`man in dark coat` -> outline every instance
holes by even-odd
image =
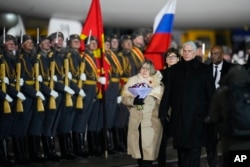
[[[230,158],[230,151],[235,150],[239,150],[243,151],[246,150],[250,150],[250,142],[249,137],[235,137],[231,135],[230,116],[230,112],[233,107],[228,103],[232,103],[229,97],[229,88],[232,87],[238,88],[240,86],[249,84],[250,79],[250,75],[244,67],[240,65],[236,65],[232,67],[224,77],[223,82],[221,82],[221,86],[217,89],[213,96],[211,103],[210,111],[208,115],[209,115],[210,121],[211,123],[216,125],[219,127],[218,129],[221,135],[221,148],[223,155],[223,167],[227,167],[230,166],[230,160],[232,163],[232,158]],[[246,98],[249,93],[249,90],[247,93],[247,90],[244,94]],[[246,106],[250,104],[245,103]],[[238,99],[242,99],[240,96]],[[235,103],[238,104],[240,103]]]
[[[211,48],[211,61],[213,61],[209,64],[210,66],[210,70],[212,71],[212,75],[214,80],[214,82],[216,89],[221,86],[220,85],[221,81],[230,68],[234,65],[230,63],[223,59],[224,56],[223,47],[218,45],[216,45]],[[217,153],[218,133],[217,128],[211,125],[212,124],[207,124],[207,126],[206,131],[207,129],[206,138],[206,142],[205,147],[206,145],[207,158],[209,167],[217,167]]]
[[[201,149],[203,142],[202,142],[204,135],[204,120],[206,116],[209,109],[209,104],[213,93],[215,89],[212,77],[211,71],[208,66],[200,62],[195,58],[196,52],[196,46],[194,42],[190,41],[191,42],[186,42],[183,46],[183,60],[171,67],[168,71],[167,78],[168,84],[166,85],[164,93],[161,102],[159,110],[159,117],[163,122],[166,118],[168,109],[171,107],[172,111],[171,115],[172,127],[176,130],[173,130],[173,146],[177,149],[178,155],[178,166],[183,167],[200,167],[200,159]]]

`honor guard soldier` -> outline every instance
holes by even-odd
[[[6,76],[5,64],[3,61],[3,56],[0,52],[0,96],[0,107],[1,105],[0,112],[1,110],[0,115],[0,166],[10,166],[12,165],[11,161],[9,161],[7,154],[7,149],[5,149],[7,145],[6,142],[9,136],[9,130],[11,127],[13,118],[11,106],[13,100],[10,95],[7,94],[7,86],[9,83],[9,81],[7,77]]]
[[[71,97],[72,99],[72,106],[70,107],[65,106],[62,110],[61,112],[62,112],[59,124],[58,131],[61,138],[62,142],[64,142],[65,148],[64,148],[66,152],[68,152],[73,155],[73,151],[77,156],[83,156],[83,152],[81,150],[80,145],[77,149],[75,144],[80,142],[81,136],[75,133],[77,130],[77,125],[81,124],[82,122],[83,121],[78,119],[79,114],[81,115],[76,108],[78,108],[82,109],[82,106],[77,106],[79,105],[75,99],[80,98],[80,102],[82,103],[83,98],[85,95],[85,93],[82,88],[82,83],[86,78],[82,72],[84,71],[79,69],[80,68],[82,60],[79,53],[80,43],[80,36],[76,34],[73,34],[68,37],[67,42],[67,51],[65,55],[66,55],[64,61],[68,61],[68,72],[66,70],[64,74],[68,73],[69,84],[69,86],[77,93]],[[73,140],[74,148],[71,148],[72,143],[71,142],[72,140],[71,133],[73,130]],[[70,157],[66,154],[66,159],[70,159]],[[66,96],[65,103],[67,103],[67,94]]]
[[[83,144],[84,136],[82,136],[82,128],[83,121],[82,117],[83,113],[83,100],[86,95],[83,89],[83,83],[86,79],[86,75],[84,74],[85,64],[79,52],[80,44],[80,36],[76,34],[73,34],[69,36],[67,43],[69,49],[66,55],[67,55],[67,59],[69,60],[69,70],[72,76],[71,83],[71,84],[78,87],[73,90],[76,92],[78,92],[76,96],[73,96],[74,105],[73,112],[71,115],[69,122],[69,127],[70,125],[72,131],[73,151],[76,156],[82,157],[86,157],[86,153],[83,148]]]
[[[119,96],[120,87],[120,77],[122,76],[123,72],[122,66],[117,54],[110,49],[111,42],[111,38],[107,37],[105,39],[105,53],[111,67],[109,84],[107,89],[105,92],[105,100],[106,118],[106,122],[108,146],[108,152],[109,154],[113,154],[115,153],[114,149],[118,147],[118,142],[119,138],[116,137],[118,136],[115,122],[117,118],[118,103],[122,102],[121,101],[121,96]]]
[[[129,77],[138,74],[137,65],[139,69],[139,61],[132,52],[133,45],[131,36],[129,35],[124,35],[122,36],[121,37],[121,50],[118,55],[119,59],[120,59],[123,71],[123,72],[120,79],[120,95],[121,95],[123,90],[123,86],[127,83]],[[120,102],[119,107],[117,119],[118,120],[116,123],[118,138],[119,136],[118,143],[118,147],[116,150],[123,152],[126,152],[127,134],[128,117],[129,115],[127,107],[121,103]]]
[[[63,109],[65,109],[65,107],[72,108],[72,104],[67,103],[72,101],[71,96],[75,94],[74,90],[70,88],[69,84],[68,75],[69,74],[65,74],[65,69],[68,69],[68,65],[65,66],[64,57],[65,57],[63,51],[62,53],[63,46],[64,36],[62,32],[56,32],[54,33],[53,33],[49,36],[51,43],[52,48],[48,55],[48,58],[50,63],[50,67],[54,65],[55,68],[53,77],[54,83],[51,82],[52,86],[50,84],[49,86],[54,88],[59,94],[59,96],[56,100],[56,104],[55,115],[53,126],[51,132],[52,137],[51,135],[49,138],[44,138],[49,145],[49,153],[50,154],[46,155],[51,157],[47,159],[52,159],[56,158],[55,144],[55,140],[54,139],[56,135],[56,131],[57,133],[59,129],[59,144],[61,152],[61,158],[63,159],[67,158],[68,159],[74,159],[74,157],[71,152],[67,152],[69,151],[64,149],[66,148],[70,148],[64,144],[68,144],[70,143],[65,143],[66,141],[66,135],[62,133],[62,129],[64,126],[61,117],[61,115],[64,119],[64,116],[62,116]],[[68,98],[68,101],[66,101],[66,94]]]
[[[113,34],[112,36],[111,34],[110,41],[110,49],[116,54],[118,54],[119,50],[119,36],[117,34]]]
[[[10,103],[9,104],[10,108],[10,112],[7,114],[1,114],[0,122],[1,122],[0,128],[1,138],[1,152],[2,150],[2,146],[4,146],[2,142],[2,141],[5,142],[5,147],[7,148],[5,154],[1,154],[1,155],[5,155],[5,160],[1,161],[6,163],[6,161],[8,165],[10,161],[9,162],[7,158],[8,152],[8,140],[7,140],[11,135],[11,130],[14,119],[14,117],[16,110],[16,100],[17,98],[25,101],[25,97],[23,93],[17,91],[15,83],[16,77],[15,66],[16,60],[14,54],[15,48],[15,44],[16,40],[14,36],[7,34],[8,35],[4,35],[1,39],[2,54],[1,59],[1,66],[4,66],[4,69],[1,69],[2,74],[4,74],[5,85],[2,84],[1,87],[3,89],[13,98],[14,102]],[[5,111],[7,110],[2,110],[3,111],[7,112]],[[7,95],[6,98],[8,97]]]
[[[85,51],[82,53],[83,57],[83,61],[85,62],[85,67],[84,72],[86,75],[86,79],[84,82],[84,86],[83,88],[86,94],[86,98],[84,98],[84,103],[82,119],[83,120],[81,128],[82,133],[83,131],[83,135],[84,137],[87,129],[87,134],[88,150],[90,155],[101,155],[101,150],[100,145],[97,146],[99,138],[98,134],[97,134],[95,126],[96,124],[96,118],[98,118],[98,114],[97,116],[98,110],[96,113],[93,109],[94,105],[94,101],[98,98],[97,86],[97,82],[104,83],[105,85],[106,80],[101,77],[99,77],[100,70],[98,66],[98,61],[94,54],[94,52],[98,47],[98,42],[97,38],[93,36],[90,36],[86,38],[84,42],[86,47]],[[94,119],[91,120],[90,117]]]
[[[23,35],[21,38],[21,51],[19,55],[18,56],[18,61],[16,64],[16,71],[17,75],[16,77],[17,83],[16,87],[19,91],[20,88],[22,93],[23,92],[26,98],[26,99],[23,103],[23,111],[17,112],[15,116],[13,127],[12,129],[13,131],[14,152],[16,160],[17,163],[24,164],[28,162],[29,160],[27,148],[27,140],[26,136],[28,133],[28,129],[31,122],[31,119],[34,112],[33,104],[37,104],[35,103],[38,97],[42,100],[45,100],[45,98],[41,91],[35,89],[35,72],[33,67],[32,56],[32,52],[34,48],[34,46],[32,38],[30,35]],[[21,88],[18,87],[18,85],[21,85]]]
[[[134,67],[137,73],[138,72],[141,65],[144,60],[145,60],[143,52],[142,52],[144,48],[144,38],[142,32],[141,32],[137,31],[139,32],[134,32],[131,37],[132,37],[133,46],[132,49],[132,55],[133,61],[135,66],[133,67],[132,68],[132,72]]]
[[[33,110],[31,121],[28,130],[29,148],[31,161],[40,163],[44,161],[44,159],[42,156],[40,143],[41,141],[41,134],[43,121],[45,113],[46,98],[44,100],[39,97],[33,102],[37,105],[34,105]],[[48,80],[48,74],[47,74],[49,69],[48,66],[44,65],[42,61],[43,58],[40,53],[35,53],[35,54],[32,59],[34,72],[35,73],[34,78],[35,84],[34,86],[36,91],[40,91],[45,97],[49,97],[53,92],[54,91],[50,89],[47,84]],[[39,43],[39,39],[37,39],[37,51],[40,51]],[[46,61],[45,59],[44,62]]]
[[[143,52],[146,50],[150,42],[153,35],[153,29],[151,28],[145,28],[144,32],[143,30],[144,43]]]
[[[57,78],[55,74],[55,62],[52,57],[50,60],[49,53],[51,56],[55,53],[49,49],[51,49],[51,47],[50,38],[46,36],[41,36],[39,40],[38,60],[39,64],[39,68],[41,72],[41,75],[43,79],[43,83],[48,86],[51,90],[50,95],[46,97],[44,118],[41,132],[42,140],[44,155],[45,160],[52,161],[59,161],[60,157],[56,154],[54,142],[55,132],[54,127],[58,121],[56,121],[58,117],[58,105],[60,102],[61,98],[61,94],[58,93],[55,89],[55,85],[57,81]]]
[[[40,88],[46,99],[43,101],[44,111],[45,112],[35,112],[34,117],[33,115],[32,123],[29,129],[31,134],[30,139],[33,143],[33,150],[30,151],[33,153],[33,160],[37,162],[42,162],[44,159],[41,158],[41,151],[40,144],[41,136],[42,134],[42,138],[43,146],[44,150],[45,160],[48,160],[48,151],[46,143],[44,143],[43,137],[45,133],[49,134],[53,122],[50,116],[54,114],[54,110],[50,110],[49,102],[52,97],[54,100],[58,97],[58,93],[53,89],[49,89],[50,73],[50,68],[48,60],[47,55],[50,49],[50,42],[48,37],[46,36],[41,36],[37,41],[37,51],[36,60],[35,60],[38,66],[40,81]],[[56,156],[50,160],[58,159],[60,158],[55,158]],[[53,82],[53,77],[52,80]]]

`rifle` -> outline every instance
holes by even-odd
[[[20,85],[19,84],[21,76],[21,63],[19,62],[17,63],[16,64],[16,89],[19,93],[20,89]],[[17,105],[16,103],[17,107],[17,112],[23,112],[23,105],[21,99],[17,98]]]
[[[82,109],[83,107],[83,102],[82,98],[84,98],[80,95],[77,96],[76,107],[78,109]],[[79,71],[80,76],[83,72],[84,73],[85,68],[85,64],[82,60]],[[81,79],[79,79],[78,82],[78,84],[77,84],[80,89],[82,88],[83,83]]]
[[[38,79],[39,73],[39,65],[37,61],[36,61],[34,65],[35,77],[35,90],[38,91],[40,90],[40,87]],[[39,97],[37,97],[37,111],[39,112],[43,112],[44,110],[44,106],[41,98]]]
[[[4,83],[5,73],[5,65],[3,62],[1,65],[1,70],[2,76],[1,74],[2,80],[2,86],[1,84],[2,88],[2,90],[5,94],[6,92],[6,84]],[[4,113],[7,113],[5,114],[10,113],[11,113],[11,109],[8,101],[5,99],[3,104],[4,106]]]
[[[65,86],[69,86],[68,71],[69,73],[69,61],[67,57],[64,59],[65,76]],[[65,97],[66,95],[66,106],[68,107],[72,107],[73,105],[72,99],[70,94],[68,93],[66,93]]]
[[[53,78],[55,71],[55,62],[53,59],[50,64],[50,76],[49,87],[52,91],[54,88],[54,82]],[[50,96],[49,105],[49,109],[56,109],[56,102],[54,97],[52,96]]]

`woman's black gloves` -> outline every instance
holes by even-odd
[[[138,97],[137,95],[133,102],[133,105],[143,105],[144,103],[144,99],[143,98],[139,98],[139,94]]]

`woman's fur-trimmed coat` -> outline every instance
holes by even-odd
[[[157,73],[149,78],[151,80],[147,80],[139,74],[130,78],[127,83],[124,87],[124,90],[122,98],[122,103],[129,107],[128,108],[130,113],[129,120],[127,142],[128,148],[128,152],[133,158],[138,159],[142,158],[140,153],[139,146],[139,125],[141,125],[142,150],[143,152],[143,160],[153,160],[157,159],[161,141],[162,135],[162,126],[159,118],[158,117],[158,110],[163,91],[163,84],[161,83],[162,75],[158,70]],[[129,87],[137,83],[145,83],[149,85],[152,89],[150,93],[145,97],[144,102],[143,109],[139,111],[133,103],[135,97],[129,92],[128,87]]]

